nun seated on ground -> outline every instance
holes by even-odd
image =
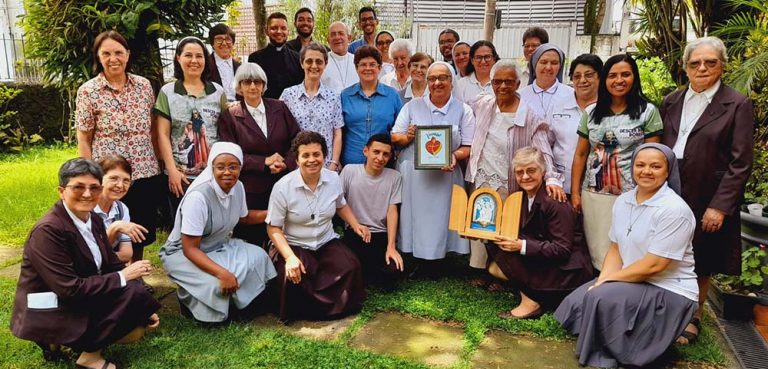
[[[578,336],[576,348],[579,364],[596,367],[645,366],[659,358],[684,330],[698,306],[698,288],[694,266],[692,239],[697,224],[692,212],[680,195],[680,182],[675,155],[666,145],[646,142],[634,151],[631,163],[632,177],[637,187],[618,196],[613,207],[612,224],[609,235],[611,244],[598,278],[583,285],[567,296],[555,313],[555,317],[569,333]]]
[[[204,323],[219,323],[230,319],[230,310],[236,310],[239,318],[249,318],[266,307],[268,302],[263,295],[268,281],[276,276],[276,272],[267,254],[262,248],[231,237],[233,229],[238,223],[255,224],[264,222],[267,210],[247,210],[243,184],[238,180],[242,166],[243,154],[239,145],[227,142],[217,142],[212,146],[206,168],[194,181],[186,192],[177,211],[174,227],[167,241],[160,251],[160,257],[169,276],[179,287],[177,291],[182,313]]]

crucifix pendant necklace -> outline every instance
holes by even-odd
[[[637,217],[633,222],[632,219],[632,213],[634,209],[634,205],[630,210],[629,218],[630,222],[629,226],[628,226],[626,235],[629,236],[632,230],[633,225],[637,222],[642,215],[646,207],[643,207]]]

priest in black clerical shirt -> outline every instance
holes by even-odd
[[[288,35],[288,24],[287,17],[282,13],[276,12],[268,15],[266,34],[269,39],[269,44],[264,48],[253,53],[249,56],[248,61],[259,64],[264,70],[267,76],[268,82],[264,97],[269,98],[278,99],[281,95],[284,89],[298,84],[302,82],[304,77],[304,73],[299,61],[299,54],[285,46]]]

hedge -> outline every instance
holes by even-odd
[[[26,84],[2,83],[6,86],[21,89],[22,93],[9,102],[7,109],[17,111],[17,115],[11,119],[21,124],[25,133],[29,135],[37,133],[41,135],[46,142],[65,141],[67,136],[70,111],[66,94],[54,87],[48,87],[36,84]]]

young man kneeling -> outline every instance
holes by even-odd
[[[360,223],[368,227],[371,232],[371,243],[364,243],[355,232],[345,232],[344,241],[349,248],[356,253],[362,265],[365,284],[378,286],[386,290],[392,290],[403,270],[403,260],[395,246],[396,234],[398,227],[398,211],[397,206],[401,201],[401,192],[402,182],[400,173],[385,166],[393,155],[393,146],[389,134],[377,134],[370,138],[362,152],[366,158],[366,164],[352,164],[345,166],[340,174],[345,198]]]

